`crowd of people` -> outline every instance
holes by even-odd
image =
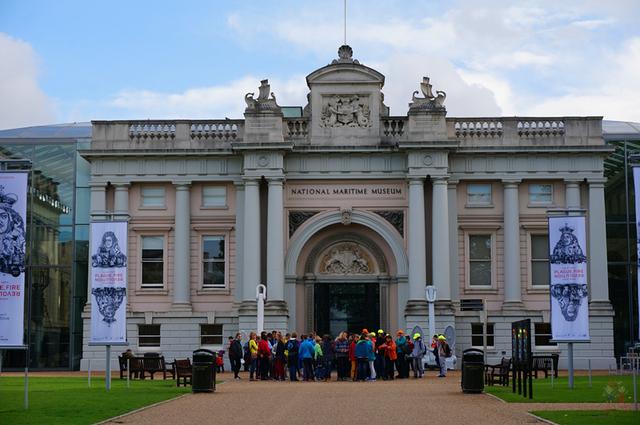
[[[360,334],[348,334],[342,331],[335,340],[328,335],[321,337],[313,333],[298,336],[295,332],[283,335],[279,331],[263,332],[259,335],[251,331],[248,341],[242,341],[242,336],[239,332],[235,338],[229,336],[228,347],[229,358],[235,379],[241,379],[239,373],[243,366],[249,372],[250,380],[328,381],[332,379],[332,370],[337,370],[337,381],[374,381],[378,380],[409,379],[411,372],[416,379],[424,377],[424,358],[428,351],[432,352],[440,371],[438,377],[446,377],[446,358],[453,355],[444,335],[434,335],[430,343],[425,343],[420,333],[406,336],[403,330],[397,330],[395,338],[381,329],[376,333],[363,329]]]

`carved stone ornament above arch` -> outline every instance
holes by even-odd
[[[376,243],[364,235],[356,233],[342,233],[337,235],[331,235],[319,241],[309,255],[305,263],[305,272],[323,276],[338,275],[342,276],[347,275],[355,276],[385,274],[388,269],[385,256]]]

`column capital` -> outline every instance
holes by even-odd
[[[243,182],[245,181],[234,181],[233,183],[236,188],[236,190],[244,190],[245,183]]]
[[[450,188],[455,188],[460,182],[460,180],[456,178],[451,178],[448,180],[448,184]]]
[[[105,182],[94,181],[90,181],[88,184],[88,186],[92,189],[96,188],[97,189],[106,189],[107,183]]]
[[[564,181],[565,185],[570,186],[577,186],[581,184],[584,180],[585,179],[575,178],[565,178]]]
[[[285,180],[284,176],[275,176],[271,177],[268,177],[266,178],[268,182],[269,185],[283,185]]]
[[[176,190],[188,190],[190,187],[192,183],[191,181],[174,181],[171,183],[175,186]]]
[[[425,179],[424,177],[408,177],[408,181],[410,186],[413,185],[424,185]]]
[[[131,183],[127,182],[123,182],[121,183],[112,183],[112,187],[113,185],[115,188],[115,190],[119,190],[128,189],[131,185]]]
[[[444,185],[448,184],[449,176],[432,176],[431,179],[433,185]]]
[[[517,188],[518,186],[522,181],[521,179],[515,179],[510,178],[506,179],[502,179],[502,183],[504,187],[505,188]]]
[[[587,184],[588,182],[590,188],[592,187],[596,188],[597,187],[604,187],[605,183],[606,183],[607,179],[603,177],[599,177],[595,178],[588,178],[587,180]]]
[[[247,176],[243,176],[242,179],[245,186],[255,186],[259,185],[260,179],[259,177]]]

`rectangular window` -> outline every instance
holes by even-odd
[[[489,183],[468,183],[467,186],[467,203],[470,205],[491,205],[492,201],[491,192],[492,185]]]
[[[469,235],[469,286],[483,286],[487,287],[492,285],[492,256],[491,235]]]
[[[472,346],[477,347],[483,347],[483,323],[471,323],[472,337]],[[487,347],[494,347],[494,323],[487,323]]]
[[[141,190],[141,207],[165,207],[165,187],[143,187]]]
[[[221,236],[204,236],[202,239],[203,288],[218,288],[225,287],[225,239]]]
[[[201,344],[202,346],[211,345],[223,345],[223,325],[213,324],[200,324]]]
[[[529,184],[529,203],[534,204],[547,205],[552,204],[553,200],[553,184]]]
[[[149,347],[160,348],[160,325],[144,325],[140,324],[142,325],[138,325],[138,333],[139,337],[138,346],[141,347]]]
[[[552,336],[551,327],[550,323],[534,323],[535,341],[535,346],[555,346],[558,344],[551,342]]]
[[[549,271],[548,260],[549,254],[548,235],[532,234],[531,237],[531,282],[532,286],[549,287]]]
[[[226,194],[226,187],[222,186],[206,186],[202,188],[202,207],[224,207],[227,205]]]
[[[164,237],[162,236],[142,236],[141,240],[142,250],[141,254],[142,266],[141,271],[142,277],[141,284],[142,288],[162,288],[164,285]]]

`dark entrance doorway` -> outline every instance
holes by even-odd
[[[321,335],[328,334],[335,338],[342,330],[351,333],[360,333],[364,327],[373,332],[380,327],[380,292],[378,283],[361,283],[339,282],[337,283],[316,283],[314,288],[315,300],[315,328],[317,333]]]

